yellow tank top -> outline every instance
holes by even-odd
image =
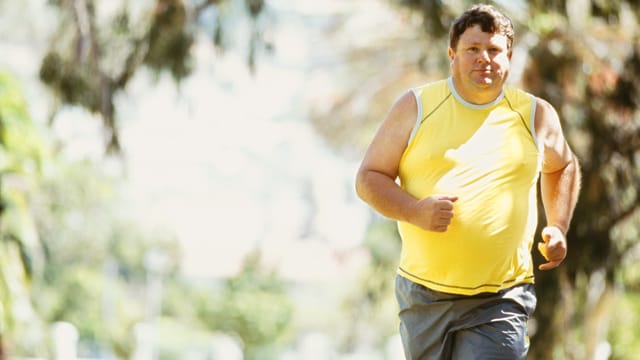
[[[541,162],[534,129],[535,100],[532,95],[511,87],[505,87],[501,95],[489,104],[477,105],[466,102],[456,92],[451,78],[413,89],[417,99],[419,115],[408,145],[399,164],[400,185],[410,194],[419,199],[435,194],[457,195],[459,199],[454,203],[454,219],[445,233],[427,231],[405,222],[397,222],[402,241],[402,251],[398,274],[436,291],[468,295],[496,291],[522,283],[533,283],[533,266],[531,251],[537,220],[537,184]]]

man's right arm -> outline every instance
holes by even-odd
[[[383,121],[367,150],[356,177],[356,191],[361,198],[373,208],[381,214],[392,219],[411,223],[427,230],[438,231],[446,231],[453,215],[453,203],[458,198],[451,196],[441,195],[431,196],[421,200],[415,198],[402,189],[396,182],[398,175],[399,164],[407,145],[418,115],[416,99],[412,92],[407,92],[397,100]]]

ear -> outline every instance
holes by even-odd
[[[448,55],[451,61],[453,61],[453,60],[455,56],[455,52],[450,46],[448,49]]]

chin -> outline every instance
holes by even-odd
[[[474,81],[475,85],[479,87],[486,88],[490,87],[494,85],[495,81],[491,80],[481,80],[479,81]]]

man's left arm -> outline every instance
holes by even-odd
[[[542,241],[538,245],[538,249],[548,262],[539,266],[539,270],[547,270],[557,267],[565,259],[567,252],[567,243],[566,236],[579,195],[581,175],[578,160],[571,150],[564,136],[558,115],[552,106],[545,101],[538,99],[536,114],[536,131],[540,136],[539,140],[543,142],[544,151],[541,178],[541,196],[547,220],[547,225],[542,231]]]

